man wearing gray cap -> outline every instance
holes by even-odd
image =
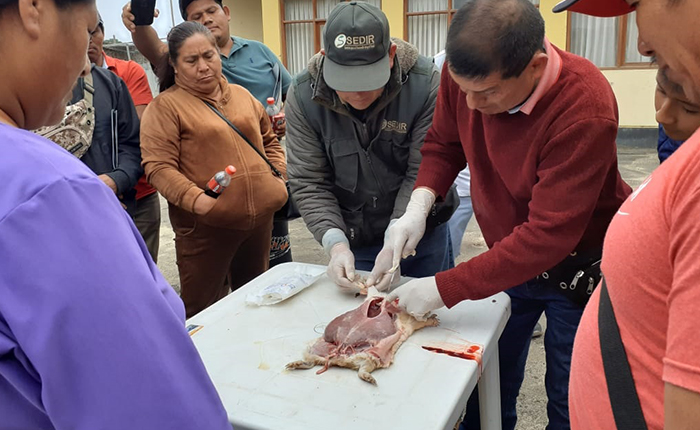
[[[363,2],[344,2],[335,7],[328,17],[323,36],[325,49],[311,59],[307,70],[295,77],[288,94],[286,110],[287,120],[288,171],[292,192],[307,226],[331,257],[327,275],[339,286],[349,291],[356,290],[358,284],[354,269],[373,271],[365,284],[385,289],[400,276],[392,266],[392,249],[383,246],[385,233],[392,222],[404,213],[412,192],[421,159],[420,148],[432,120],[439,82],[439,72],[430,59],[420,55],[415,47],[401,40],[390,38],[387,18],[378,8]],[[432,208],[428,231],[416,250],[416,255],[401,262],[401,271],[408,276],[429,276],[453,266],[447,221],[458,204],[456,192],[452,191],[443,202]]]

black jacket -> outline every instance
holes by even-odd
[[[120,199],[127,207],[128,212],[133,215],[136,191],[134,187],[142,174],[139,134],[140,123],[132,100],[125,83],[117,76],[109,70],[93,66],[92,73],[94,89],[95,127],[91,146],[81,159],[96,175],[106,174],[116,183]],[[83,80],[81,77],[73,91],[72,104],[82,99],[84,93]]]

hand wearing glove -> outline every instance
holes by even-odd
[[[436,199],[436,195],[428,188],[422,187],[413,191],[405,212],[396,222],[388,228],[384,247],[389,248],[393,250],[392,267],[398,266],[402,258],[405,258],[415,253],[415,248],[425,233],[426,223],[426,219]]]
[[[367,280],[367,286],[374,286],[379,291],[386,291],[392,286],[399,282],[401,276],[400,271],[400,266],[393,270],[392,271],[393,257],[393,249],[385,245],[376,257],[374,267]]]
[[[426,277],[412,280],[401,286],[389,294],[386,298],[387,301],[392,302],[397,299],[399,308],[400,308],[419,320],[425,321],[432,311],[445,306],[437,287],[435,277]]]
[[[350,249],[349,244],[344,232],[337,228],[332,228],[325,233],[322,239],[322,245],[331,258],[327,270],[328,277],[342,289],[354,292],[358,292],[358,286],[353,283],[355,279],[355,260],[354,255]]]
[[[353,284],[355,277],[355,260],[354,255],[347,245],[343,243],[337,243],[331,250],[331,259],[327,269],[327,273],[330,279],[340,287],[343,289],[348,289],[354,292],[358,290],[357,286]]]

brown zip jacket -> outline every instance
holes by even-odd
[[[149,105],[144,114],[141,126],[141,145],[143,165],[148,180],[170,203],[171,222],[177,229],[180,220],[189,219],[185,224],[191,224],[191,218],[212,226],[240,230],[248,230],[270,221],[274,212],[282,207],[288,198],[284,181],[274,175],[267,163],[233,130],[202,101],[209,101],[246,135],[280,172],[286,176],[285,155],[262,105],[243,87],[228,83],[221,77],[222,99],[217,103],[205,96],[175,85],[162,93]],[[212,210],[205,216],[193,215],[193,208],[196,198],[203,193],[206,184],[216,172],[223,170],[228,165],[234,165],[237,169],[228,188],[221,194]]]

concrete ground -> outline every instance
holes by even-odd
[[[546,395],[544,387],[545,357],[543,338],[542,336],[531,343],[525,378],[519,399],[518,410],[519,421],[516,430],[542,430],[547,426],[546,407]],[[618,151],[620,169],[624,180],[635,189],[658,164],[657,152],[652,148],[620,147]],[[294,261],[324,265],[329,262],[321,247],[312,237],[302,220],[290,221],[290,231]],[[179,282],[175,258],[173,234],[169,222],[167,212],[167,204],[161,198],[163,222],[161,229],[161,241],[158,264],[166,279],[179,291]],[[460,263],[487,250],[476,221],[473,217],[469,224],[461,245],[461,254],[456,261]],[[541,322],[546,331],[546,319],[542,316]]]

